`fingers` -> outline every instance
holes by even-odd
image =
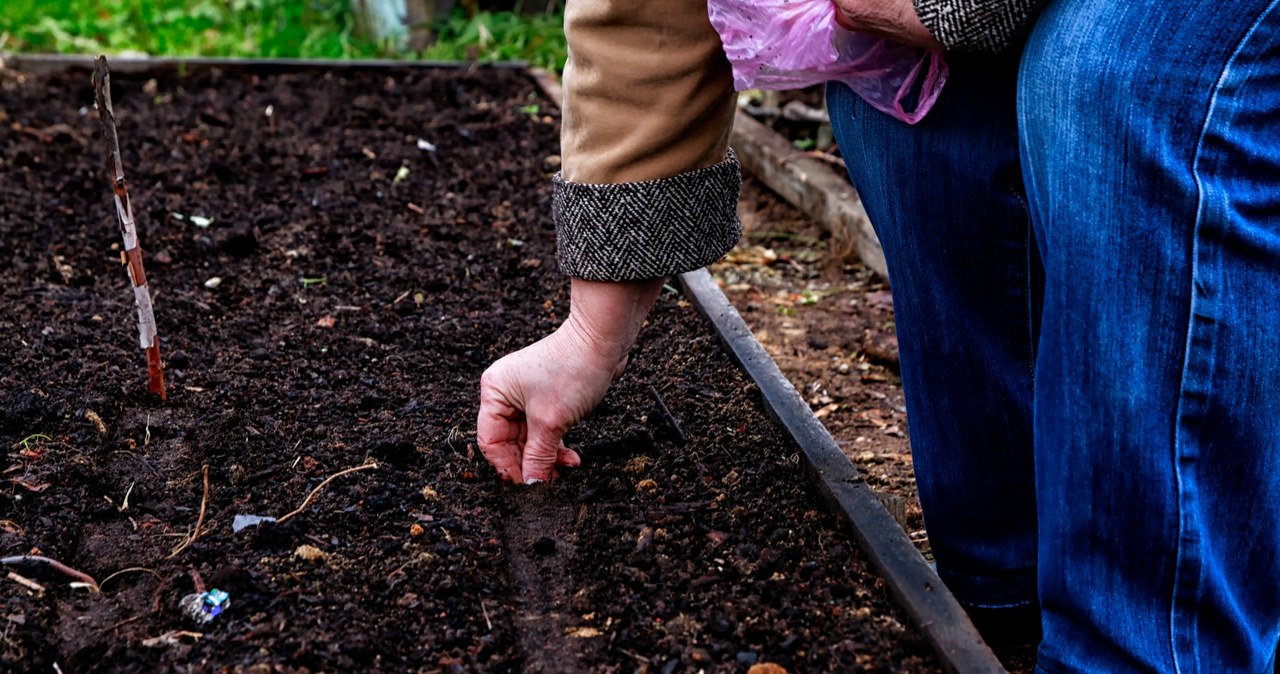
[[[572,452],[562,445],[562,432],[558,433],[551,429],[530,424],[528,441],[525,445],[522,463],[522,471],[527,485],[552,479],[563,452]],[[578,458],[576,453],[572,453],[574,460]]]
[[[581,466],[582,461],[580,455],[575,451],[566,447],[561,443],[557,460],[557,466],[574,468]]]
[[[500,397],[482,392],[480,411],[477,418],[477,443],[483,455],[494,467],[502,479],[519,484],[546,481],[556,477],[555,467],[579,467],[582,459],[577,452],[566,447],[553,430],[544,430],[539,434],[531,435],[523,413]]]
[[[517,483],[523,483],[522,464],[522,443],[525,425],[524,416],[520,409],[512,405],[485,380],[481,382],[481,404],[477,419],[477,443],[482,453],[503,479]]]

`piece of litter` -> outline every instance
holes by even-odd
[[[397,171],[393,179],[393,183],[399,183],[403,181],[408,178],[410,174],[410,169],[406,166],[401,166]]]
[[[204,282],[204,286],[209,289],[214,289],[220,286],[223,280],[221,277],[216,277],[216,276],[208,279]]]
[[[214,219],[196,215],[189,216],[189,218],[192,223],[201,228],[208,228],[214,221]]]
[[[208,624],[230,606],[230,599],[228,593],[217,589],[212,589],[205,592],[189,594],[184,596],[179,602],[179,606],[183,613],[199,624]]]
[[[597,628],[589,626],[582,626],[567,629],[565,633],[568,636],[582,639],[599,637],[604,634]]]
[[[257,526],[263,523],[275,523],[277,518],[269,516],[263,516],[239,514],[233,518],[233,533],[238,533],[244,529]]]
[[[437,151],[437,146],[425,140],[426,139],[419,138],[417,141],[417,148],[422,151],[433,152]]]

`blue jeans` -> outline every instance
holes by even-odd
[[[998,56],[951,55],[952,77],[931,116],[913,128],[871,109],[840,84],[827,90],[833,124],[852,176],[884,246],[891,277],[918,485],[939,573],[961,601],[980,608],[1040,603],[1044,637],[1038,653],[1038,672],[1269,672],[1280,635],[1280,0],[1052,0],[1024,45]]]

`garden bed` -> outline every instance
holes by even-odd
[[[94,576],[104,587],[93,594],[42,566],[6,566],[44,590],[0,578],[0,668],[18,671],[358,671],[743,671],[754,662],[776,662],[795,671],[936,671],[940,667],[841,528],[807,486],[799,451],[762,411],[757,390],[723,353],[711,328],[674,292],[663,293],[626,375],[569,442],[581,448],[586,465],[534,491],[500,484],[472,446],[478,376],[490,361],[554,329],[567,310],[567,283],[554,266],[548,178],[558,162],[558,115],[521,71],[412,69],[257,74],[200,69],[180,78],[115,77],[115,103],[168,370],[169,403],[148,396],[102,163],[87,72],[32,76],[0,71],[0,120],[7,140],[0,152],[0,321],[0,441],[6,451],[0,493],[0,555],[43,554]],[[195,624],[178,610],[179,599],[203,586],[229,592],[231,607],[207,626]],[[368,461],[378,466],[336,478],[289,522],[232,531],[235,514],[282,516],[333,474]],[[198,539],[170,558],[205,512]]]

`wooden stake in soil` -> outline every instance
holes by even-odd
[[[140,344],[147,354],[148,381],[149,391],[159,396],[162,401],[167,398],[151,297],[147,284],[134,216],[127,189],[120,153],[115,117],[110,94],[110,77],[106,57],[101,55],[95,59],[94,82],[95,99],[100,118],[106,154],[106,165],[124,245],[123,260],[127,267],[134,291],[138,317]]]

